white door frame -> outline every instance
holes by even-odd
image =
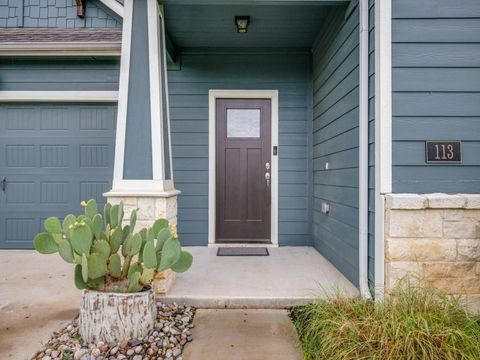
[[[271,246],[278,246],[278,155],[273,155],[273,147],[278,145],[278,90],[209,90],[209,193],[208,216],[208,240],[209,246],[215,246],[216,234],[216,101],[218,98],[233,99],[267,99],[271,100],[271,161],[272,165],[271,172],[272,177],[271,186]],[[244,246],[256,246],[248,244]]]

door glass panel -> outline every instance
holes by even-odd
[[[227,109],[227,138],[260,138],[260,109]]]

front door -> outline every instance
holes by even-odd
[[[220,243],[233,242],[259,242],[266,243],[270,242],[271,200],[271,100],[259,99],[216,99],[216,241]]]

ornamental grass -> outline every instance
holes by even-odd
[[[462,306],[460,298],[440,294],[429,284],[416,285],[403,281],[385,297],[383,302],[376,304],[372,301],[358,297],[350,298],[339,293],[328,299],[321,299],[311,304],[294,308],[291,314],[299,336],[300,343],[306,359],[377,359],[381,360],[396,359],[480,359],[480,317],[471,314]]]

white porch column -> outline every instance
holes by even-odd
[[[141,226],[147,226],[159,217],[164,217],[176,225],[176,198],[179,193],[174,187],[172,168],[166,61],[165,33],[162,8],[158,5],[157,0],[124,0],[124,7],[122,49],[121,58],[115,158],[112,190],[104,195],[113,203],[124,201],[127,214],[133,208],[139,208],[138,220]]]

